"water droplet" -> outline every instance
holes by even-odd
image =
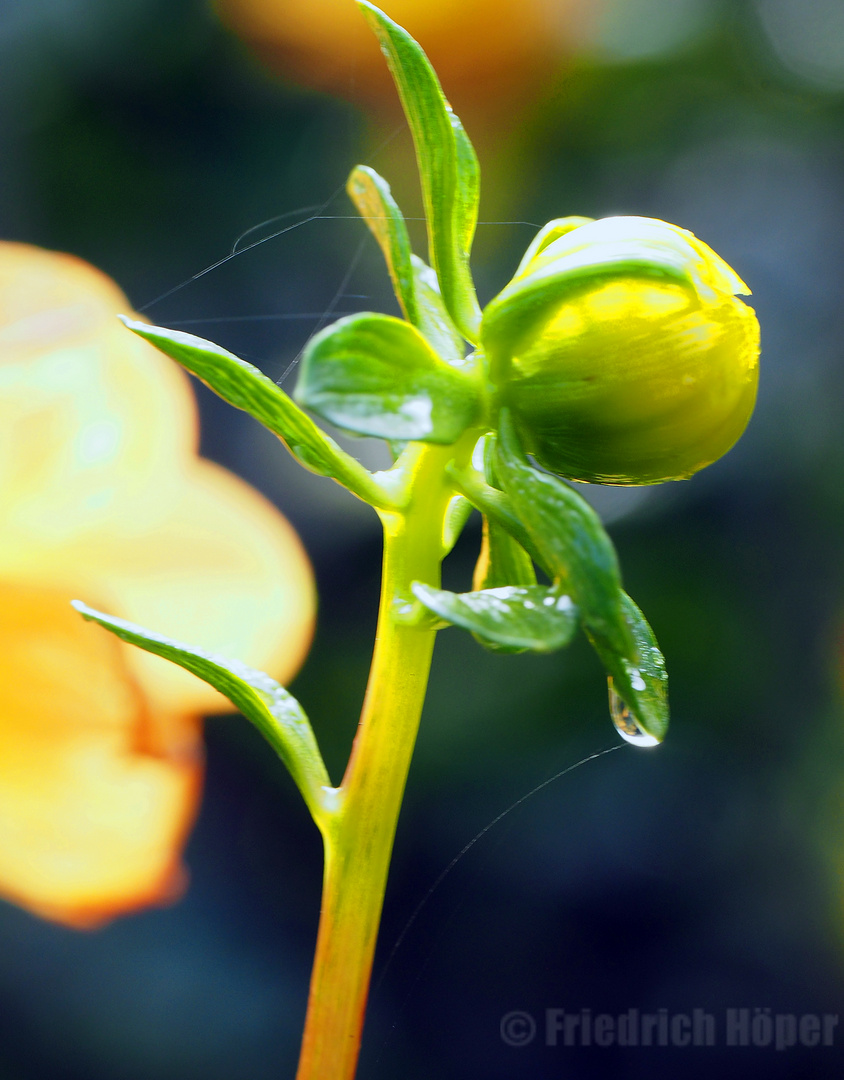
[[[624,740],[638,747],[652,747],[659,744],[659,740],[643,731],[638,724],[633,714],[625,702],[614,688],[612,678],[608,678],[610,712],[615,728]]]

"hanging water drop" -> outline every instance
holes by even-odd
[[[624,740],[638,747],[651,747],[659,745],[659,740],[641,729],[629,707],[617,692],[614,687],[611,676],[608,680],[609,698],[609,707],[614,726]]]

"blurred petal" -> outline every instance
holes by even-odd
[[[85,624],[68,604],[74,596],[155,630],[240,659],[287,682],[300,666],[311,639],[315,605],[312,570],[295,533],[277,510],[241,480],[196,456],[196,410],[186,377],[175,364],[124,328],[114,316],[131,308],[110,280],[76,258],[0,242],[0,687],[0,893],[47,917],[75,925],[90,925],[132,908],[176,898],[185,881],[178,856],[193,819],[201,782],[199,712],[232,707],[197,678]]]
[[[80,260],[20,244],[4,243],[0,245],[0,493],[4,507],[4,526],[0,536],[0,563],[5,568],[34,544],[41,548],[57,546],[92,533],[109,517],[152,523],[178,496],[180,462],[188,460],[197,443],[196,408],[184,373],[156,350],[125,330],[114,315],[129,310],[128,301],[110,280]]]
[[[113,529],[103,529],[86,546],[61,552],[63,567],[52,566],[51,579],[76,580],[83,596],[106,597],[107,609],[157,632],[245,662],[269,673],[284,685],[298,671],[310,645],[314,623],[315,591],[311,566],[294,530],[270,503],[227,471],[208,462],[195,462],[177,507],[149,533],[126,533],[116,521]],[[155,706],[178,711],[230,711],[231,704],[196,677],[159,658],[126,646],[127,662]]]
[[[312,571],[297,536],[279,512],[240,479],[195,456],[196,409],[184,376],[177,365],[121,326],[114,314],[130,310],[128,302],[109,279],[78,259],[16,244],[0,244],[0,498],[4,507],[4,527],[0,532],[0,574],[10,579],[63,590],[67,598],[98,599],[109,611],[160,632],[265,669],[281,682],[289,681],[302,663],[312,636],[315,596]],[[122,645],[129,665],[157,707],[194,712],[231,709],[230,704],[195,677],[160,659]]]
[[[198,720],[184,716],[150,717],[143,697],[126,670],[118,643],[105,633],[93,633],[54,591],[0,584],[0,749],[0,890],[9,897],[48,918],[80,926],[91,925],[131,908],[176,899],[186,880],[177,856],[195,814],[201,779],[201,755]]]
[[[489,107],[491,99],[504,101],[526,81],[531,85],[554,69],[569,48],[575,24],[585,15],[583,0],[451,0],[383,0],[378,6],[422,43],[449,94],[455,94],[460,110],[470,101]],[[358,99],[394,98],[385,65],[374,38],[354,3],[344,0],[216,0],[222,19],[254,46],[281,73],[302,83]]]

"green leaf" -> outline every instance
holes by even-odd
[[[96,622],[124,641],[169,660],[194,674],[224,695],[250,720],[273,747],[290,772],[316,821],[322,814],[324,788],[330,788],[330,780],[307,717],[296,699],[269,676],[238,661],[224,658],[154,633],[132,623],[102,613],[77,600],[71,604],[86,620]]]
[[[148,325],[119,315],[126,327],[151,343],[191,372],[231,405],[247,412],[280,438],[295,457],[310,470],[333,479],[369,504],[386,508],[390,505],[387,495],[369,472],[319,429],[283,390],[252,365],[210,342],[187,333]]]
[[[669,718],[665,661],[651,629],[640,610],[626,593],[621,593],[622,612],[633,641],[632,649],[623,655],[616,652],[599,636],[587,632],[610,677],[610,688],[620,696],[639,728],[660,742],[666,734]],[[618,710],[618,702],[613,703]]]
[[[419,328],[419,315],[415,293],[413,268],[411,262],[411,246],[404,217],[392,196],[389,184],[374,170],[367,166],[357,166],[350,174],[346,187],[347,192],[381,248],[393,285],[396,296],[407,320]]]
[[[540,471],[529,463],[519,444],[508,410],[502,408],[495,457],[496,472],[515,514],[524,526],[539,557],[540,564],[554,581],[562,583],[580,608],[585,625],[617,652],[623,655],[630,650],[630,634],[622,614],[620,573],[615,550],[596,513],[572,488],[554,476]]]
[[[463,339],[453,324],[443,303],[436,275],[428,265],[412,253],[404,217],[392,196],[388,183],[374,170],[366,166],[358,166],[352,172],[347,183],[347,192],[381,248],[398,300],[406,318],[422,332],[437,353],[448,362],[463,367],[465,350]]]
[[[448,623],[470,631],[487,642],[519,651],[552,652],[568,644],[577,628],[578,619],[577,610],[570,597],[557,590],[541,586],[523,587],[510,586],[458,594],[431,587],[420,582],[413,582],[410,589],[423,606]]]
[[[477,385],[472,378],[443,362],[420,332],[405,321],[381,314],[362,313],[342,318],[310,340],[304,352],[296,394],[297,401],[340,427],[359,434],[394,440],[417,440],[451,445],[477,418],[481,410]]]
[[[473,148],[458,119],[446,101],[436,75],[423,50],[407,32],[367,0],[357,1],[379,41],[398,89],[415,145],[428,227],[430,258],[438,277],[444,302],[456,325],[467,340],[476,344],[480,313],[469,268],[469,256],[476,223],[479,194],[479,167]]]

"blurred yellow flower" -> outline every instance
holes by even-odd
[[[130,306],[112,281],[81,260],[18,244],[0,244],[0,817],[0,894],[45,917],[76,926],[94,925],[121,912],[174,899],[185,885],[179,852],[196,813],[202,770],[200,715],[232,706],[198,679],[83,622],[68,604],[74,596],[159,632],[244,661],[287,682],[301,665],[311,640],[315,605],[312,571],[296,535],[282,516],[253,489],[218,466],[197,457],[197,416],[187,379],[172,362],[120,325],[114,315]]]

